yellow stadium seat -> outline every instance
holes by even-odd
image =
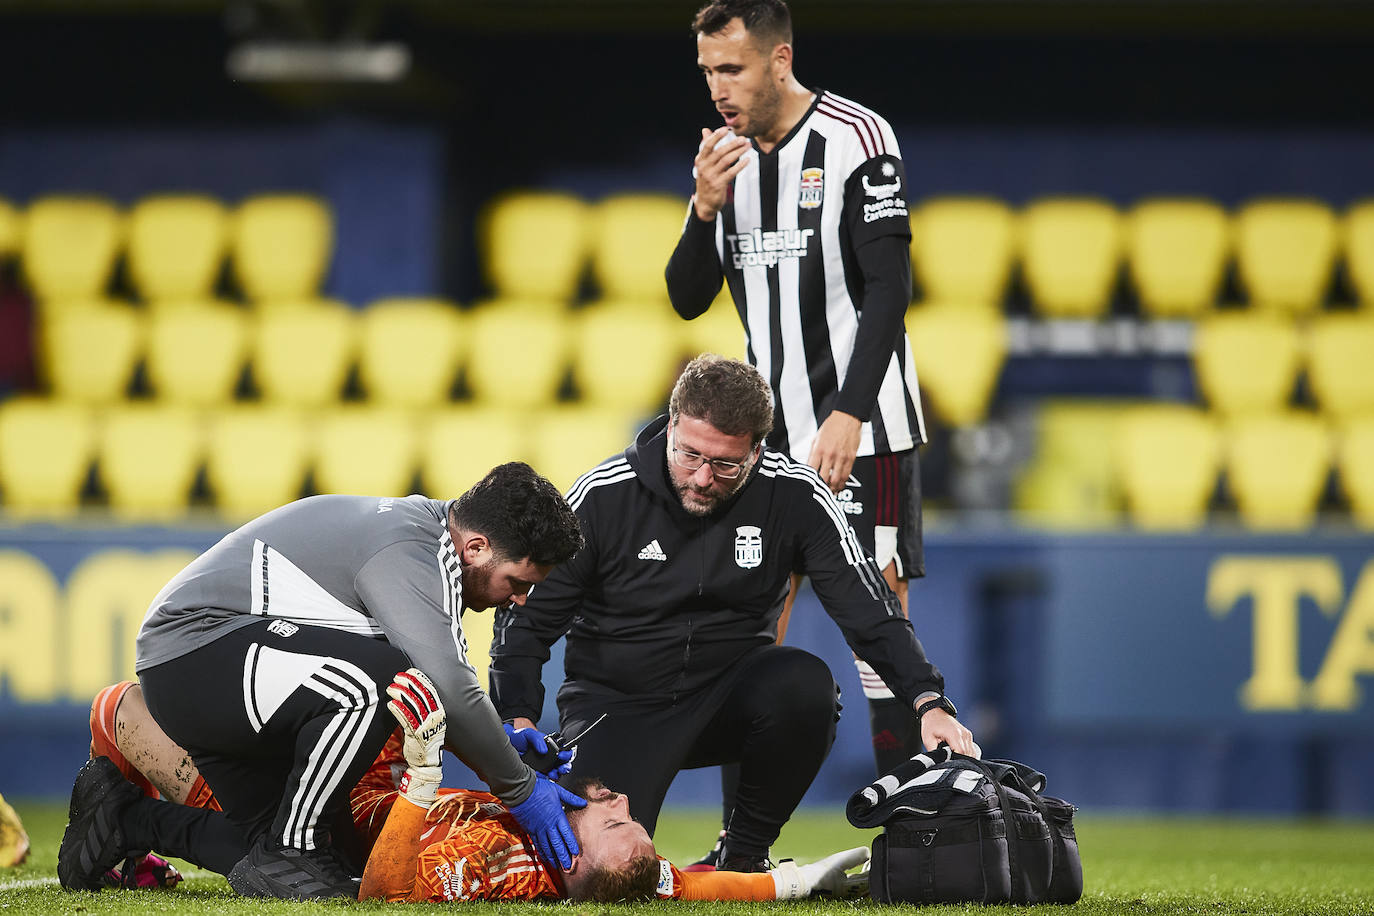
[[[204,195],[156,195],[145,198],[132,208],[128,217],[128,266],[130,277],[139,294],[145,301],[203,299],[212,295],[226,253],[228,224],[227,210],[218,200]]]
[[[23,222],[19,211],[7,200],[0,198],[0,262],[18,253],[21,247]]]
[[[21,398],[0,404],[0,492],[6,512],[15,516],[67,517],[76,513],[95,450],[95,441],[90,413],[84,406],[63,400]]]
[[[454,303],[438,299],[394,298],[376,301],[361,312],[359,318],[360,343],[359,375],[369,398],[376,403],[410,407],[435,405],[447,400],[455,382],[461,355],[463,314]]]
[[[259,311],[250,331],[250,359],[254,383],[265,402],[287,406],[310,408],[333,404],[339,401],[356,356],[358,324],[355,309],[334,300],[308,300]]]
[[[1341,428],[1336,454],[1336,464],[1341,487],[1350,503],[1354,520],[1363,529],[1374,530],[1374,414],[1349,419]]]
[[[713,353],[747,362],[747,336],[728,288],[723,286],[721,291],[706,312],[685,323],[679,333],[684,356],[691,358],[702,353]]]
[[[252,196],[238,207],[231,221],[231,250],[233,270],[239,287],[251,301],[311,298],[317,296],[332,257],[334,240],[333,216],[327,202],[315,196],[282,194]]]
[[[135,404],[105,409],[100,419],[99,469],[111,510],[117,517],[132,521],[167,521],[185,514],[203,454],[203,429],[196,415],[185,407]]]
[[[420,449],[420,469],[426,492],[438,498],[457,497],[474,485],[494,467],[505,462],[526,460],[527,440],[544,433],[531,425],[531,419],[522,411],[477,408],[468,406],[459,406],[432,412],[422,433]]]
[[[415,424],[409,412],[392,408],[347,406],[325,413],[317,425],[314,438],[314,484],[317,492],[386,496],[409,495],[416,468],[417,443]]]
[[[1113,443],[1115,464],[1132,520],[1141,528],[1152,530],[1185,530],[1200,527],[1205,521],[1209,499],[1215,488],[1221,458],[1220,437],[1213,420],[1200,410],[1188,406],[1159,404],[1135,408],[1121,417]]]
[[[1126,214],[1124,225],[1125,252],[1129,273],[1144,313],[1155,318],[1189,318],[1199,316],[1213,306],[1223,279],[1231,247],[1231,227],[1226,211],[1213,201],[1187,198],[1153,198],[1141,202]]]
[[[224,405],[233,400],[248,353],[248,315],[243,309],[221,302],[183,303],[164,310],[154,310],[149,317],[146,366],[148,380],[155,396],[164,403],[200,407]]]
[[[567,310],[550,311],[540,304],[507,300],[494,300],[474,309],[467,318],[464,378],[474,400],[484,406],[515,408],[541,407],[553,402],[567,373],[571,336],[571,319]]]
[[[233,518],[251,518],[298,498],[305,482],[309,464],[310,444],[309,434],[300,412],[289,408],[246,406],[237,406],[216,411],[208,420],[206,456],[207,482],[220,513]]]
[[[911,212],[912,245],[911,252],[913,271],[925,300],[998,307],[1002,300],[1015,254],[1015,217],[1010,207],[1000,200],[977,197],[941,197],[926,200]]]
[[[979,423],[985,416],[1006,356],[1007,338],[1005,320],[1000,312],[989,308],[968,308],[962,304],[928,302],[908,310],[906,325],[921,388],[943,421],[956,427]]]
[[[1227,415],[1278,410],[1289,402],[1297,380],[1301,361],[1300,337],[1291,320],[1269,313],[1248,311],[1218,312],[1198,323],[1194,339],[1193,362],[1199,386],[1211,408]]]
[[[581,399],[589,405],[621,408],[646,412],[657,410],[666,403],[682,362],[679,332],[681,320],[666,303],[650,300],[646,302],[602,302],[573,312],[573,377]]]
[[[1374,315],[1363,313],[1327,313],[1314,318],[1309,328],[1307,377],[1316,400],[1322,411],[1337,417],[1345,417],[1374,412]]]
[[[1237,266],[1240,279],[1253,305],[1296,314],[1311,312],[1319,307],[1328,288],[1337,251],[1337,221],[1330,208],[1320,201],[1292,198],[1271,198],[1253,201],[1241,208],[1235,216],[1235,237]]]
[[[681,234],[687,211],[687,200],[676,196],[663,194],[620,194],[604,198],[593,210],[591,254],[593,275],[605,300],[668,301],[664,270]]]
[[[105,292],[124,237],[123,219],[113,203],[103,198],[55,195],[42,198],[30,205],[25,218],[21,259],[27,281],[38,300],[72,300],[96,298]]]
[[[1366,199],[1350,207],[1343,220],[1341,236],[1341,242],[1348,274],[1360,303],[1366,307],[1374,305],[1374,199]],[[0,252],[4,244],[0,243]]]
[[[40,337],[44,368],[53,396],[63,399],[92,404],[110,403],[125,397],[144,350],[145,338],[144,320],[138,311],[125,304],[109,301],[93,300],[54,308],[43,322]]]
[[[1121,509],[1121,499],[1113,466],[1111,446],[1115,425],[1127,402],[1063,399],[1048,401],[1041,405],[1036,418],[1036,450],[1034,459],[1014,486],[1014,506],[1024,519],[1040,526],[1068,529],[1098,529],[1116,524]]]
[[[589,247],[589,209],[586,203],[573,195],[554,192],[523,191],[505,194],[495,199],[485,207],[479,219],[479,239],[485,276],[498,297],[541,301],[566,302],[574,298],[586,265]]]
[[[606,459],[621,454],[635,436],[637,418],[634,411],[578,405],[563,405],[546,410],[531,418],[531,428],[537,432],[529,441],[529,464],[566,493],[578,477]]]
[[[1065,318],[1089,318],[1101,316],[1107,311],[1117,276],[1121,249],[1120,215],[1111,204],[1097,199],[1064,197],[1043,199],[1028,206],[1021,215],[1019,230],[1023,268],[1036,311],[1044,317]]]
[[[1257,414],[1235,420],[1225,428],[1225,465],[1229,488],[1237,503],[1241,518],[1247,527],[1266,530],[1288,530],[1309,528],[1315,520],[1317,507],[1331,467],[1331,443],[1326,427],[1315,415],[1293,411]]]

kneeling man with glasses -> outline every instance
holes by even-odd
[[[587,544],[532,591],[524,605],[498,610],[492,647],[491,694],[500,715],[517,728],[534,727],[544,705],[540,673],[554,642],[566,636],[565,681],[557,696],[562,734],[578,734],[604,713],[607,717],[580,742],[572,774],[597,774],[630,798],[630,813],[652,834],[667,789],[680,769],[738,763],[740,784],[719,859],[721,870],[767,871],[769,848],[815,777],[834,739],[839,706],[835,681],[823,660],[799,648],[776,644],[776,627],[792,573],[804,573],[855,654],[870,664],[920,720],[922,740],[931,750],[944,740],[960,753],[978,754],[972,734],[956,719],[939,671],[930,663],[880,570],[859,544],[834,496],[813,469],[763,445],[773,423],[770,387],[755,368],[735,360],[705,354],[689,363],[674,387],[668,415],[651,422],[628,449],[580,476],[568,495]]]

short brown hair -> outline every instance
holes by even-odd
[[[754,367],[740,361],[708,353],[696,357],[684,368],[673,389],[669,406],[670,417],[675,424],[683,415],[706,421],[722,433],[729,436],[749,435],[753,446],[757,446],[771,431],[773,423],[772,393],[767,383]]]
[[[713,35],[725,29],[733,19],[739,18],[751,37],[764,40],[770,48],[779,43],[792,44],[792,29],[790,12],[784,0],[714,0],[699,9],[691,25],[695,35]]]
[[[617,869],[603,867],[592,870],[575,889],[569,888],[569,899],[575,901],[590,901],[604,903],[647,901],[655,897],[660,875],[659,861],[656,856],[644,855],[632,859],[627,866]]]

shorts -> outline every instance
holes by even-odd
[[[902,452],[856,458],[848,484],[836,495],[860,543],[882,570],[895,561],[899,580],[924,577],[923,539],[918,451],[914,448]]]

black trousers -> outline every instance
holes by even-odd
[[[666,793],[679,770],[738,762],[739,786],[729,823],[731,854],[765,855],[814,779],[833,743],[840,708],[834,678],[822,659],[795,647],[767,645],[749,652],[705,689],[672,702],[615,695],[581,683],[568,684],[558,693],[562,734],[574,736],[604,712],[608,717],[580,742],[571,775],[598,777],[612,790],[628,795],[631,815],[652,834]]]
[[[155,720],[171,738],[187,750],[245,845],[240,855],[261,838],[274,845],[305,849],[334,845],[331,827],[346,811],[349,792],[374,759],[396,725],[385,707],[385,687],[410,663],[404,653],[384,641],[323,627],[299,626],[264,620],[236,631],[186,655],[140,673],[145,701]],[[224,860],[225,850],[177,852],[195,861]],[[218,844],[235,834],[216,830]]]

